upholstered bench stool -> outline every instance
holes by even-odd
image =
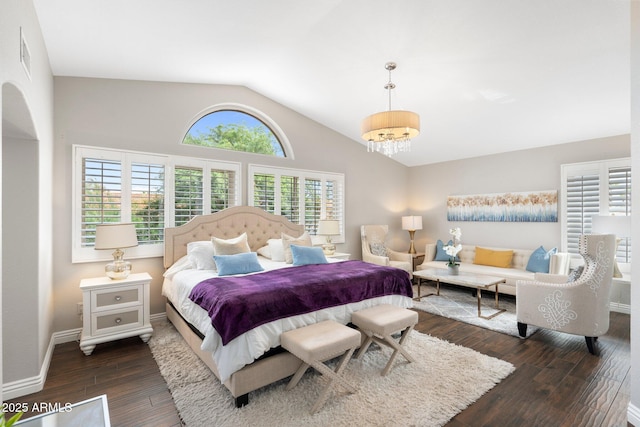
[[[282,347],[297,357],[303,362],[288,384],[285,390],[289,390],[295,387],[309,366],[314,368],[328,378],[328,382],[311,409],[312,414],[322,407],[335,381],[352,394],[356,389],[342,377],[342,373],[355,350],[361,344],[361,333],[355,329],[330,320],[322,322],[286,332],[281,335],[280,339]],[[335,370],[332,370],[322,362],[343,355]]]
[[[418,313],[404,308],[388,304],[383,304],[352,313],[352,323],[357,326],[365,333],[367,337],[356,356],[357,359],[365,353],[373,341],[391,347],[394,351],[382,372],[381,375],[385,376],[389,371],[398,353],[402,354],[409,362],[414,362],[413,358],[402,345],[418,321]],[[391,336],[394,332],[403,331],[398,342]]]

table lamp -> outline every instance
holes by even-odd
[[[335,246],[332,242],[332,236],[340,235],[339,220],[328,220],[320,220],[318,224],[317,234],[326,236],[326,243],[321,246],[325,255],[333,255],[335,252]]]
[[[116,249],[112,254],[114,259],[112,263],[106,264],[105,269],[106,275],[112,279],[119,280],[128,277],[132,267],[130,262],[123,260],[124,253],[123,248],[134,247],[138,245],[136,233],[135,225],[131,223],[112,223],[108,224],[100,224],[96,226],[95,244],[94,249],[99,250]]]
[[[614,270],[613,277],[618,278],[623,277],[619,269],[616,257],[618,246],[621,240],[630,236],[631,228],[631,216],[621,215],[613,215],[603,216],[597,215],[592,217],[592,233],[597,234],[616,234],[616,247],[614,253]]]
[[[414,245],[414,239],[415,231],[422,229],[422,216],[402,216],[402,230],[409,230],[411,244],[408,253],[415,254],[416,252]]]

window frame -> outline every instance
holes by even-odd
[[[204,194],[202,215],[211,213],[210,192],[211,188],[210,184],[211,170],[224,170],[235,173],[234,186],[234,195],[230,201],[230,206],[239,206],[242,199],[242,164],[238,162],[215,160],[205,160],[195,158],[99,147],[78,145],[73,145],[72,150],[73,163],[72,176],[72,263],[103,261],[112,259],[110,251],[99,251],[89,247],[82,247],[82,209],[83,163],[85,158],[94,158],[99,160],[116,161],[121,162],[121,197],[120,222],[131,222],[132,215],[131,202],[132,189],[131,184],[131,163],[144,163],[164,165],[164,228],[173,227],[175,223],[175,189],[174,180],[176,167],[194,167],[203,169],[203,184]],[[164,240],[154,244],[145,244],[126,249],[126,258],[131,259],[163,256]]]
[[[305,225],[304,195],[305,190],[304,179],[320,180],[322,192],[321,196],[322,200],[320,218],[325,220],[326,216],[327,201],[326,196],[326,181],[337,181],[341,194],[339,204],[340,204],[338,218],[330,218],[338,220],[341,234],[337,236],[332,236],[333,243],[345,243],[345,207],[346,203],[345,186],[345,175],[341,173],[327,172],[317,171],[249,164],[248,166],[247,187],[247,204],[254,207],[254,175],[259,174],[274,175],[274,214],[279,215],[280,207],[280,199],[281,193],[278,191],[282,176],[292,176],[300,179],[299,186],[300,196],[298,201],[300,205],[300,220],[298,224]],[[310,234],[313,244],[318,245],[326,242],[325,236]]]
[[[633,175],[631,158],[618,158],[598,161],[563,164],[561,166],[561,197],[562,203],[561,242],[561,251],[568,252],[569,248],[568,241],[568,195],[567,182],[568,178],[573,176],[598,175],[598,185],[599,189],[598,200],[598,215],[610,215],[609,194],[609,173],[610,169],[619,168],[630,168]],[[629,272],[631,264],[618,261],[618,264],[622,272]],[[577,260],[581,256],[571,253],[572,259]]]
[[[180,146],[191,147],[198,147],[207,149],[220,150],[226,152],[234,152],[265,156],[269,158],[281,158],[295,160],[293,148],[288,138],[280,126],[276,122],[263,112],[255,108],[239,103],[220,103],[209,107],[201,111],[191,119],[183,132],[183,136],[180,142]],[[284,157],[273,156],[265,154],[231,150],[221,148],[193,145],[184,143],[184,139],[194,124],[207,115],[220,111],[237,111],[251,116],[263,123],[274,135],[280,144],[284,153]]]

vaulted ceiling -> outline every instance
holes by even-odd
[[[421,117],[421,133],[412,141],[412,152],[393,156],[398,162],[411,166],[630,133],[629,0],[268,0],[55,0],[33,0],[41,25],[54,75],[161,81],[244,85],[362,144],[359,124],[365,116],[388,108],[385,62],[394,61],[398,66],[391,76],[397,87],[392,94],[392,108],[416,111]]]

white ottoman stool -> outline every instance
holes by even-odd
[[[280,339],[282,347],[297,357],[303,362],[286,387],[287,391],[295,387],[309,366],[314,368],[328,378],[328,382],[311,409],[311,413],[315,413],[326,401],[334,382],[338,383],[351,393],[355,392],[356,388],[346,381],[341,375],[354,351],[361,343],[361,333],[357,330],[330,320],[322,322],[286,332],[281,335]],[[343,355],[334,372],[322,362]]]
[[[388,304],[383,304],[352,313],[352,323],[362,330],[368,336],[360,349],[356,357],[357,358],[364,354],[373,341],[391,347],[394,351],[382,372],[381,375],[385,376],[389,371],[398,353],[400,353],[410,362],[414,362],[413,358],[402,346],[407,337],[418,321],[418,313],[404,308]],[[402,331],[400,341],[396,342],[391,335],[398,331]]]

